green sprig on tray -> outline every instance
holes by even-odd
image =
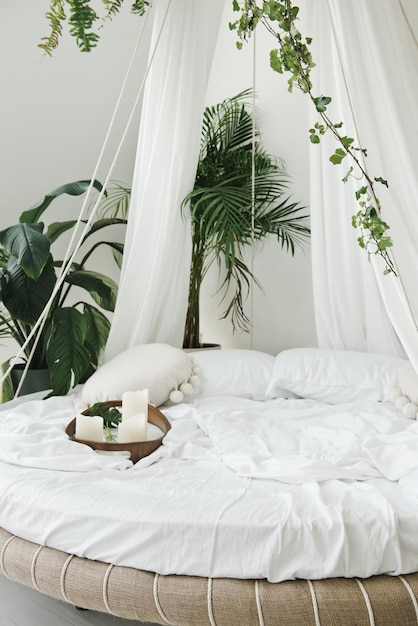
[[[107,428],[117,427],[121,420],[121,414],[119,410],[113,406],[106,403],[101,402],[97,402],[88,409],[85,414],[91,416],[101,416],[104,421],[104,427]]]

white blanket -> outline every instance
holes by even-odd
[[[296,578],[351,577],[385,573],[396,574],[418,571],[418,423],[405,419],[389,404],[331,406],[309,400],[276,400],[264,403],[235,398],[211,398],[163,409],[173,425],[160,448],[135,465],[125,459],[99,456],[87,447],[67,440],[64,429],[79,407],[79,396],[75,393],[68,397],[10,405],[0,410],[0,526],[28,540],[88,558],[168,574],[267,579],[273,582]]]
[[[418,469],[418,422],[405,419],[395,413],[389,404],[372,403],[364,406],[346,405],[326,405],[313,401],[303,400],[278,400],[267,403],[230,399],[225,407],[225,398],[217,409],[211,399],[207,410],[202,400],[195,415],[196,421],[208,436],[223,462],[241,476],[272,479],[292,484],[297,484],[334,479],[359,480],[382,477],[396,481]]]
[[[208,447],[212,447],[226,465],[240,476],[269,479],[294,484],[334,479],[359,480],[383,477],[396,482],[418,469],[418,421],[402,418],[389,404],[373,403],[361,407],[353,405],[326,405],[315,401],[278,399],[267,403],[235,398],[212,398],[198,401],[187,407],[183,405],[166,410],[174,423],[177,414],[182,417],[165,439],[164,447],[140,463],[138,467],[147,466],[164,457],[173,456],[190,458],[191,449],[195,458],[204,458]],[[87,446],[70,441],[65,434],[65,428],[77,411],[84,408],[79,394],[75,393],[65,397],[28,401],[0,411],[0,461],[30,467],[79,472],[106,469],[126,470],[132,466],[132,462],[121,456],[106,456],[97,454]],[[201,432],[190,426],[191,418],[210,439],[202,439]]]

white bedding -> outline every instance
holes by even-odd
[[[0,526],[24,538],[84,557],[158,572],[218,577],[265,578],[273,582],[289,579],[407,573],[418,569],[418,423],[404,418],[390,403],[346,404],[331,405],[313,400],[272,400],[264,402],[228,397],[211,397],[163,410],[173,424],[161,448],[134,466],[124,459],[98,455],[88,448],[67,440],[64,430],[80,403],[80,394],[76,392],[67,397],[5,405],[0,412]]]

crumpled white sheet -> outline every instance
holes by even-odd
[[[121,456],[114,457],[96,454],[91,448],[68,439],[65,430],[68,424],[78,411],[85,408],[77,391],[65,397],[52,397],[46,400],[38,399],[26,400],[20,397],[20,402],[14,401],[2,406],[0,412],[0,461],[20,466],[57,470],[82,472],[103,469],[116,469],[121,470],[132,467],[132,461]]]
[[[196,401],[189,406],[183,405],[164,409],[172,422],[172,429],[165,438],[163,446],[137,464],[138,469],[152,464],[163,458],[202,458],[208,453],[217,454],[227,466],[240,476],[277,480],[285,483],[294,484],[335,479],[360,480],[383,477],[395,482],[418,470],[418,421],[405,419],[390,404],[374,403],[367,405],[326,405],[316,401],[279,399],[267,402],[259,402],[237,398],[209,398]],[[85,408],[79,393],[74,392],[66,397],[53,397],[47,400],[34,399],[4,406],[0,411],[0,461],[23,466],[68,471],[94,471],[100,469],[125,470],[133,466],[131,461],[121,456],[109,456],[98,454],[88,447],[69,440],[64,430],[77,411]],[[191,421],[198,425],[199,429],[192,426]]]
[[[199,402],[195,417],[198,424],[208,436],[223,462],[239,475],[254,478],[272,479],[292,484],[301,484],[311,481],[322,481],[334,479],[359,480],[383,477],[396,482],[418,469],[418,421],[404,419],[398,411],[388,403],[325,405],[316,401],[279,399],[268,403],[231,399],[226,403],[224,398],[217,408],[212,399],[206,409],[204,400]]]

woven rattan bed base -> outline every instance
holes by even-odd
[[[8,578],[34,588],[43,593],[78,606],[108,613],[135,620],[182,626],[404,626],[418,625],[418,573],[398,577],[378,576],[367,579],[330,579],[315,581],[292,581],[273,584],[263,581],[228,579],[212,579],[183,576],[162,576],[149,572],[79,558],[57,550],[29,542],[0,529],[0,572]]]

